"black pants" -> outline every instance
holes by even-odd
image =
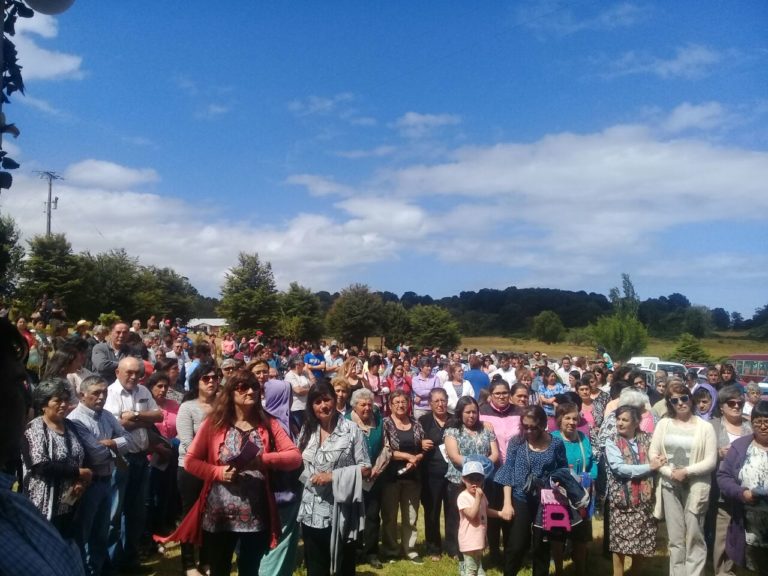
[[[198,498],[203,487],[204,481],[185,471],[185,468],[178,468],[177,477],[177,486],[181,501],[182,513],[182,518],[186,515],[195,503]],[[185,571],[196,567],[195,558],[195,545],[187,543],[181,543],[181,557],[182,567]],[[199,564],[204,566],[208,564],[208,558],[206,554],[205,543],[199,552]]]
[[[513,499],[514,516],[504,551],[504,576],[516,576],[520,570],[529,548],[531,552],[533,576],[545,576],[549,575],[550,553],[550,547],[549,542],[545,541],[543,531],[532,526],[539,503],[534,500],[525,501]]]
[[[360,543],[360,549],[364,556],[378,555],[381,524],[381,496],[384,480],[378,479],[374,483],[370,490],[363,493],[364,498],[365,516],[365,526],[363,536]]]
[[[490,555],[493,562],[498,562],[501,558],[501,544],[508,540],[511,527],[511,523],[498,518],[487,518],[487,536]],[[504,498],[503,493],[503,486],[491,480],[485,482],[485,493],[489,503],[489,508],[496,510],[502,510]]]
[[[440,475],[434,475],[427,472],[422,475],[422,487],[421,500],[424,508],[425,540],[428,554],[444,552],[450,556],[456,556],[458,552],[457,540],[459,519],[456,498],[451,499],[449,492],[450,481],[446,479],[444,474]],[[442,509],[445,519],[445,542],[441,538],[441,529],[440,522]]]
[[[448,482],[447,495],[447,499],[445,503],[445,541],[444,546],[446,551],[451,550],[451,555],[455,555],[461,561],[463,561],[463,556],[459,550],[458,541],[459,515],[457,501],[459,495],[464,489],[464,485]]]
[[[305,564],[308,576],[329,576],[331,563],[330,547],[331,535],[331,528],[317,529],[301,524],[304,543]],[[340,576],[355,576],[355,543],[346,543],[339,551],[336,574]]]
[[[204,541],[209,554],[211,576],[230,576],[231,572],[233,554],[238,544],[238,576],[258,576],[260,563],[262,558],[268,549],[270,536],[269,531],[265,530],[260,532],[204,532]]]

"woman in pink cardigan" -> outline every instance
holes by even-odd
[[[186,471],[204,480],[205,484],[198,500],[175,532],[161,541],[176,540],[205,545],[209,556],[211,576],[230,576],[233,551],[239,543],[238,574],[257,576],[261,559],[268,548],[274,547],[280,534],[279,516],[269,481],[270,470],[292,470],[301,466],[301,454],[277,421],[266,415],[262,408],[260,384],[251,372],[241,370],[231,375],[217,398],[210,415],[203,423],[188,450],[184,463]]]

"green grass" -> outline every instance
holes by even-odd
[[[418,566],[404,560],[389,564],[385,564],[383,569],[377,570],[366,564],[358,565],[356,573],[365,576],[379,575],[396,576],[458,576],[458,562],[443,556],[439,562],[432,561],[425,555],[424,565]],[[587,571],[590,576],[609,575],[613,572],[611,560],[602,555],[602,522],[593,520],[594,541],[590,544]],[[668,559],[666,553],[666,535],[662,523],[657,540],[657,555],[647,561],[644,574],[651,576],[660,576],[668,574]],[[145,564],[154,567],[156,576],[177,576],[180,570],[179,547],[174,547],[167,551],[165,556]],[[422,546],[423,540],[423,520],[421,512],[418,523],[419,539],[418,551],[424,553]],[[502,576],[501,569],[486,569],[487,576]],[[565,564],[566,575],[574,573],[569,561]],[[307,573],[300,565],[294,574],[303,576]],[[531,574],[530,568],[524,568],[520,574],[526,576]],[[706,572],[709,576],[713,572],[708,565]],[[550,572],[555,573],[553,567]]]
[[[492,350],[522,352],[532,353],[537,350],[547,354],[550,358],[559,359],[565,354],[581,356],[594,357],[596,351],[590,346],[579,346],[563,342],[555,344],[546,344],[538,340],[525,338],[487,337],[464,337],[461,342],[460,349],[471,349],[475,348],[483,352],[488,352]],[[702,346],[714,360],[718,360],[727,357],[732,354],[745,353],[768,353],[768,342],[748,339],[745,333],[732,333],[728,332],[701,339]],[[676,346],[676,341],[657,338],[650,338],[647,350],[641,355],[658,356],[664,359],[671,359],[672,353]]]

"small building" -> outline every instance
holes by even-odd
[[[228,324],[225,318],[192,318],[187,323],[187,327],[192,330],[203,332],[210,334],[218,335],[220,330]]]

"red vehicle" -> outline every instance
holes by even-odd
[[[762,382],[768,375],[768,354],[738,354],[730,356],[726,362],[732,364],[735,368],[737,374],[742,382]]]

